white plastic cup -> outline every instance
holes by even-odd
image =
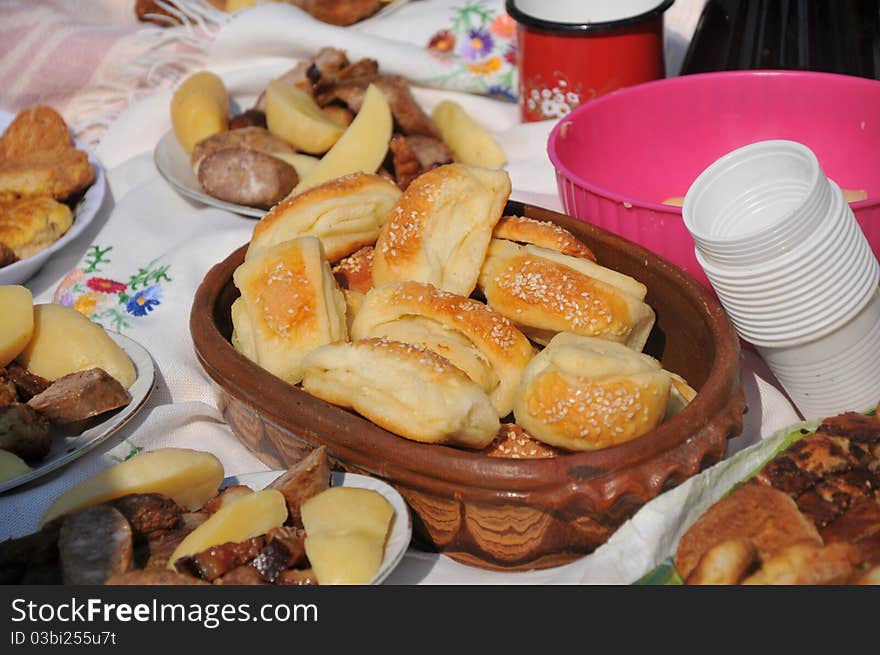
[[[758,346],[758,351],[806,420],[817,419],[847,411],[864,411],[876,405],[880,399],[880,291],[875,291],[866,305],[850,320],[830,333],[809,342],[801,342],[786,346]]]
[[[864,409],[880,401],[880,266],[840,189],[825,175],[814,154],[804,144],[778,140],[756,143],[729,153],[704,170],[687,192],[683,207],[683,220],[695,239],[696,255],[740,336],[757,348],[805,418],[818,418],[844,411]]]

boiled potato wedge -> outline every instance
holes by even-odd
[[[221,79],[215,74],[208,71],[201,71],[191,75],[183,81],[173,94],[171,104],[171,119],[174,132],[182,146],[190,154],[198,142],[213,135],[227,130],[229,119],[229,100],[227,91]]]
[[[386,498],[374,490],[349,487],[332,487],[306,500],[301,507],[301,519],[306,532],[305,549],[320,584],[367,584],[380,568],[388,533],[394,517],[394,509]]]
[[[306,537],[305,542],[305,551],[319,584],[324,585],[349,585],[368,584],[380,568],[384,554],[384,542],[368,535],[357,533],[350,534],[322,534]]]
[[[127,389],[133,384],[137,376],[133,363],[128,356],[101,327],[73,308],[58,304],[34,304],[33,311],[33,333],[28,345],[17,357],[17,361],[32,373],[52,381],[71,373],[96,367],[104,370]]]
[[[266,87],[266,118],[268,131],[289,143],[298,149],[307,153],[316,154],[327,152],[343,135],[345,128],[325,114],[308,93],[281,80],[274,80]]]
[[[379,539],[384,543],[395,511],[391,504],[382,494],[370,489],[350,487],[332,487],[313,496],[304,502],[301,507],[302,522],[308,534],[329,533],[345,533],[358,532]]]
[[[221,462],[212,453],[180,448],[166,448],[144,452],[79,483],[61,496],[51,505],[42,520],[44,524],[61,515],[133,493],[157,493],[165,495],[187,510],[196,510],[215,495],[224,477],[224,471]]]
[[[26,473],[32,470],[30,466],[23,460],[12,452],[0,449],[0,482],[10,480]]]
[[[289,515],[283,494],[276,490],[264,490],[243,495],[224,505],[182,541],[168,560],[167,568],[175,570],[174,564],[178,559],[196,554],[216,545],[231,542],[240,542],[263,534],[274,528],[282,525]]]
[[[474,121],[457,102],[446,100],[438,104],[431,116],[438,128],[443,139],[452,151],[457,161],[469,165],[487,168],[501,168],[506,162],[506,156],[491,134]]]
[[[296,194],[330,180],[355,172],[375,173],[385,158],[392,133],[393,121],[389,104],[383,93],[372,84],[367,89],[361,109],[351,124],[331,149],[321,159],[311,172],[304,176],[291,193]]]
[[[0,322],[0,367],[6,366],[18,356],[30,342],[33,333],[34,321],[33,298],[31,293],[26,287],[18,285],[0,286],[0,314],[3,318]]]

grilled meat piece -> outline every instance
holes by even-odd
[[[871,446],[880,443],[880,415],[868,416],[854,412],[849,412],[837,416],[825,419],[817,431],[829,435],[843,436],[854,442]]]
[[[226,488],[219,493],[204,504],[200,510],[210,515],[214,513],[220,509],[223,505],[236,499],[254,492],[251,488],[244,485],[234,485]]]
[[[41,459],[47,455],[51,446],[51,428],[49,420],[37,411],[24,404],[15,404],[0,407],[0,449],[7,450],[26,460],[36,460]]]
[[[216,580],[215,579],[214,584],[243,586],[264,585],[268,584],[257,570],[250,564],[246,564],[232,569]]]
[[[102,584],[112,575],[126,572],[131,568],[133,557],[132,531],[129,523],[119,511],[109,505],[101,504],[67,515],[64,519],[59,533],[58,544],[59,555],[64,583],[77,585]]]
[[[815,487],[798,496],[796,501],[800,510],[813,521],[817,527],[822,528],[841,515],[857,500],[863,498],[874,498],[880,485],[880,481],[876,475],[866,469],[853,469],[842,474],[830,476],[818,482]]]
[[[0,406],[12,405],[18,403],[19,399],[17,389],[14,383],[9,379],[5,368],[0,368]]]
[[[306,569],[290,569],[283,571],[275,581],[276,585],[317,585],[318,582],[313,570],[314,569],[308,568]]]
[[[338,73],[350,65],[345,51],[330,47],[323,47],[318,52],[306,66],[304,72],[305,77],[316,89],[329,86],[336,82]]]
[[[203,512],[189,512],[181,514],[178,528],[168,532],[153,532],[148,539],[146,561],[144,569],[165,569],[169,559],[183,539],[200,525],[208,518],[208,514]]]
[[[413,148],[407,138],[401,135],[395,135],[391,140],[389,144],[389,149],[392,154],[395,177],[395,181],[401,190],[406,190],[410,183],[418,177],[423,171]]]
[[[274,582],[283,571],[289,568],[307,563],[304,544],[305,532],[299,529],[283,526],[271,530],[267,535],[267,543],[262,552],[253,560],[252,565],[267,582]]]
[[[367,87],[372,83],[382,91],[389,103],[395,121],[404,135],[420,135],[439,138],[439,132],[430,117],[425,113],[412,96],[409,84],[402,76],[382,75],[369,75],[361,77],[341,80],[323,91],[316,91],[316,100],[321,106],[336,100],[342,101],[356,113],[360,110]]]
[[[195,577],[175,572],[165,569],[153,569],[151,570],[134,570],[110,576],[103,584],[108,585],[158,586],[172,585],[204,585],[208,583]]]
[[[12,362],[6,368],[6,375],[15,385],[22,402],[26,402],[36,395],[44,391],[51,385],[50,381],[31,373],[19,364]]]
[[[262,551],[265,545],[265,537],[261,535],[242,542],[230,542],[214,546],[192,556],[182,558],[175,563],[176,570],[181,573],[193,575],[212,582],[234,568],[250,562]]]
[[[880,532],[880,505],[872,498],[864,497],[855,500],[847,511],[819,531],[823,540],[827,543],[835,541],[844,541],[857,542]]]
[[[287,472],[272,482],[267,488],[279,490],[284,496],[288,507],[291,524],[296,527],[302,527],[300,508],[303,502],[329,487],[330,477],[330,470],[325,447],[321,446],[315,449],[307,456],[289,468]]]
[[[184,510],[173,501],[164,495],[152,493],[144,494],[131,494],[109,501],[110,505],[122,513],[129,523],[136,541],[150,538],[154,533],[171,531],[179,528],[182,522],[181,516]]]
[[[265,112],[258,109],[249,109],[232,118],[229,124],[229,131],[248,127],[257,127],[266,128],[267,124]]]
[[[29,566],[56,565],[58,558],[58,536],[63,519],[59,518],[49,523],[37,532],[17,538],[10,539],[0,542],[0,584],[19,584],[22,578]]]
[[[76,424],[127,405],[131,399],[129,392],[114,378],[101,368],[92,368],[66,375],[56,380],[44,391],[31,398],[27,404],[54,422],[62,424]]]
[[[797,441],[765,466],[757,476],[758,481],[778,489],[795,497],[816,484],[822,477],[845,471],[859,464],[862,456],[859,451],[853,452],[850,441],[844,437],[824,434],[816,432]]]

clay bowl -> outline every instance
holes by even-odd
[[[495,569],[540,568],[564,563],[592,552],[646,502],[722,458],[727,439],[741,433],[744,402],[739,376],[739,342],[719,302],[687,274],[641,247],[594,226],[554,212],[510,202],[507,212],[556,222],[577,235],[592,248],[602,264],[632,276],[648,285],[647,301],[657,312],[657,324],[645,349],[671,370],[683,376],[700,392],[688,407],[652,432],[630,442],[604,450],[540,460],[501,459],[453,448],[412,442],[384,430],[356,414],[331,405],[283,382],[236,352],[231,345],[230,305],[239,294],[232,281],[233,270],[243,261],[246,246],[239,249],[209,271],[196,293],[191,315],[191,330],[198,358],[209,376],[219,385],[221,411],[238,438],[270,467],[290,466],[313,447],[325,445],[335,464],[349,471],[375,476],[391,484],[402,494],[413,512],[415,545],[442,552],[464,563]]]

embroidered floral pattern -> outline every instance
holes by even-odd
[[[453,9],[449,28],[438,30],[429,40],[427,47],[444,69],[437,76],[419,81],[428,85],[434,84],[455,87],[471,92],[487,94],[507,100],[516,101],[516,24],[505,11],[498,13],[487,5],[487,0],[465,0],[464,5]]]
[[[158,259],[150,262],[144,267],[138,267],[126,282],[106,277],[89,275],[93,273],[101,273],[104,266],[111,263],[112,245],[102,249],[99,245],[92,245],[84,258],[82,266],[71,270],[57,288],[55,294],[55,302],[74,308],[105,328],[121,332],[131,327],[133,318],[147,317],[161,305],[164,291],[163,283],[173,281],[168,273],[170,265],[157,265]]]

